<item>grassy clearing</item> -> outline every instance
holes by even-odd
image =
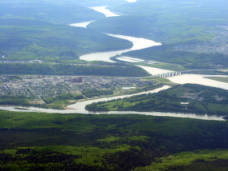
[[[156,63],[151,65],[150,66],[158,68],[171,70],[178,71],[183,71],[185,68],[183,66],[176,64],[165,63],[159,62],[160,63]]]
[[[208,77],[206,78],[210,79],[223,82],[228,83],[228,77]]]
[[[221,159],[228,159],[228,151],[226,150],[213,150],[215,151],[205,150],[207,151],[189,152],[180,153],[172,155],[171,155],[157,159],[157,161],[153,163],[149,166],[134,169],[134,171],[162,171],[169,170],[169,168],[180,167],[191,165],[194,162],[198,160],[202,160],[212,162],[210,161],[215,161]]]

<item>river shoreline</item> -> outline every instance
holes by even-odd
[[[94,61],[99,61],[104,62],[115,63],[115,61],[111,59],[114,58],[112,57],[123,55],[121,54],[126,53],[135,50],[139,50],[151,47],[157,46],[161,46],[162,44],[162,43],[147,39],[139,37],[127,36],[126,35],[112,34],[106,33],[106,35],[107,35],[114,38],[126,40],[132,43],[132,47],[131,47],[127,49],[113,51],[101,52],[96,52],[83,55],[79,57],[81,59],[79,60],[84,60],[89,62]]]
[[[125,111],[121,111],[99,112],[90,112],[86,110],[86,106],[90,104],[95,103],[120,99],[127,98],[134,96],[152,93],[157,93],[166,90],[171,87],[166,85],[165,86],[152,90],[128,95],[109,97],[94,99],[83,101],[78,102],[74,104],[70,105],[64,110],[60,110],[39,108],[34,107],[12,106],[0,106],[0,110],[19,112],[38,112],[58,114],[120,114],[118,115],[125,114],[132,114],[145,115],[165,117],[173,117],[186,118],[206,120],[225,121],[224,117],[218,116],[213,116],[192,114],[182,113],[160,112],[147,112]],[[106,34],[112,37],[126,40],[132,42],[132,47],[128,49],[119,50],[115,51],[102,52],[98,52],[87,54],[80,56],[80,60],[91,61],[115,62],[111,58],[133,50],[139,50],[155,46],[160,46],[163,44],[152,40],[130,36],[121,35],[113,34]],[[217,86],[214,84],[221,85],[216,88],[223,88],[228,90],[228,84],[219,82],[220,81],[215,81],[205,78],[201,75],[191,74],[192,78],[187,75],[176,76],[168,78],[171,81],[178,84],[185,84],[189,83],[196,84],[205,84],[205,80],[210,83],[205,85],[209,86]],[[142,68],[150,74],[153,75],[164,73],[171,72],[171,71],[158,68],[140,65],[136,65]],[[79,23],[84,27],[89,23]],[[73,24],[69,26],[76,27]],[[193,77],[196,78],[198,79],[193,79]]]
[[[65,110],[49,109],[34,107],[13,106],[0,106],[0,110],[16,112],[33,112],[38,113],[59,114],[84,114],[89,115],[87,114],[102,115],[114,115],[112,114],[119,115],[133,114],[136,115],[146,115],[151,116],[166,117],[187,118],[191,119],[208,120],[221,121],[225,121],[224,117],[220,116],[207,115],[207,114],[203,115],[199,115],[191,113],[182,113],[162,112],[147,112],[127,111],[118,111],[98,112],[91,112],[86,110],[86,106],[95,103],[99,102],[115,100],[120,99],[127,98],[139,95],[157,93],[168,89],[172,87],[166,85],[165,86],[148,91],[132,94],[127,95],[110,97],[104,98],[92,99],[84,101],[79,102],[72,105],[69,105]]]

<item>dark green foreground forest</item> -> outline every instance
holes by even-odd
[[[225,121],[220,122],[216,121],[208,121],[162,117],[157,117],[133,115],[65,115],[53,114],[31,113],[17,113],[1,111],[0,114],[0,170],[103,170],[107,171],[112,170],[154,170],[158,171],[169,170],[200,170],[228,170],[228,123]]]

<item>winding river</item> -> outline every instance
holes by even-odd
[[[160,88],[155,89],[150,91],[146,91],[134,94],[119,96],[101,98],[95,99],[91,99],[83,101],[80,101],[74,104],[70,105],[65,109],[63,110],[49,109],[33,107],[8,106],[0,106],[0,110],[12,111],[19,112],[42,112],[47,113],[70,114],[121,114],[137,114],[155,116],[171,117],[188,118],[196,119],[207,120],[226,121],[223,117],[217,116],[199,115],[188,113],[182,113],[160,112],[147,112],[125,111],[121,111],[99,112],[90,112],[86,110],[86,106],[90,104],[104,101],[108,101],[120,99],[127,98],[134,96],[152,93],[157,93],[168,89],[171,87],[166,85]],[[102,52],[97,52],[89,54],[84,55],[80,57],[83,60],[92,61],[96,60],[100,61],[115,62],[110,59],[113,57],[132,50],[137,50],[146,48],[154,46],[159,46],[163,44],[154,41],[142,38],[138,38],[129,36],[120,35],[108,34],[110,36],[127,40],[132,42],[132,47],[128,49],[116,51]],[[140,66],[152,75],[155,74],[167,72],[171,72],[169,70],[165,70],[151,67],[146,67]],[[182,83],[190,83],[191,79],[185,79],[189,80]],[[172,79],[175,79],[173,76]],[[174,82],[178,82],[176,81],[174,80]]]
[[[108,6],[97,6],[93,7],[89,7],[92,9],[96,11],[105,15],[105,17],[116,17],[121,15],[118,14],[113,12],[106,7]]]
[[[80,101],[74,104],[70,105],[65,109],[63,110],[49,109],[33,107],[8,106],[0,106],[0,110],[12,111],[19,112],[42,112],[47,113],[70,114],[121,114],[137,114],[155,116],[171,117],[188,118],[196,119],[207,120],[226,121],[223,117],[217,116],[199,115],[188,113],[182,113],[160,112],[147,112],[125,111],[121,111],[99,112],[90,112],[86,110],[86,106],[90,104],[104,101],[108,101],[120,99],[127,98],[134,96],[152,93],[157,93],[168,89],[171,87],[166,85],[166,86],[149,91],[142,92],[134,94],[119,96],[101,98],[95,99],[91,99],[83,101]],[[84,55],[80,57],[80,59],[90,61],[97,61],[95,60],[101,61],[114,62],[111,58],[126,52],[133,50],[137,50],[146,48],[154,46],[161,46],[162,44],[151,40],[129,36],[109,34],[108,35],[113,37],[127,40],[132,43],[132,47],[128,49],[116,51],[102,52],[97,52]],[[169,70],[165,70],[151,67],[140,66],[152,75],[160,73],[170,72]],[[191,79],[185,79],[190,81],[182,82],[185,83],[190,83]],[[172,79],[175,79],[173,76]],[[178,82],[176,81],[174,80],[174,82]]]
[[[86,110],[86,106],[90,104],[104,101],[108,101],[126,98],[132,97],[132,96],[155,93],[166,90],[171,87],[166,85],[164,86],[150,91],[146,91],[138,93],[127,95],[100,98],[96,99],[91,99],[77,102],[77,103],[67,106],[67,108],[63,110],[47,109],[43,108],[31,107],[9,106],[0,106],[0,110],[12,111],[19,112],[42,112],[47,113],[70,114],[121,114],[138,114],[154,116],[172,117],[187,118],[206,120],[226,121],[223,117],[216,116],[200,115],[193,114],[189,113],[181,113],[159,112],[147,112],[125,111],[121,111],[99,112],[90,112]],[[81,60],[91,61],[95,61],[116,62],[111,59],[116,56],[120,56],[117,58],[130,62],[139,61],[140,59],[128,57],[120,57],[124,53],[134,50],[139,50],[155,46],[161,46],[162,43],[157,42],[143,38],[122,35],[112,34],[106,34],[115,38],[127,40],[132,43],[132,47],[128,49],[119,50],[115,51],[102,52],[98,52],[87,54],[80,56]],[[191,74],[191,76],[187,75],[172,77],[169,79],[172,81],[179,84],[184,84],[188,83],[201,84],[205,85],[205,82],[207,82],[206,85],[221,88],[228,90],[228,83],[222,83],[218,81],[207,79],[203,76]],[[170,72],[170,70],[159,69],[152,67],[137,65],[147,71],[149,74],[153,75]],[[100,7],[93,7],[92,9],[102,13],[107,17],[113,17],[119,15],[110,11],[104,6]],[[81,27],[86,28],[92,21],[77,23],[69,25],[75,27]],[[128,0],[134,2],[134,1]]]
[[[129,41],[132,43],[132,47],[127,49],[114,51],[103,52],[99,52],[91,53],[80,56],[81,61],[82,60],[91,61],[96,61],[111,62],[113,63],[116,62],[111,59],[112,58],[116,56],[122,55],[124,53],[129,52],[135,50],[139,50],[155,46],[161,46],[162,44],[158,42],[155,42],[155,41],[143,38],[129,36],[113,34],[107,34],[107,35],[115,38],[122,39]]]
[[[152,90],[128,95],[109,97],[94,99],[92,99],[84,101],[80,101],[74,104],[68,106],[66,109],[62,110],[53,109],[49,109],[34,107],[30,107],[10,106],[0,106],[0,110],[12,111],[15,112],[39,112],[57,114],[108,114],[116,114],[120,115],[125,114],[129,114],[148,115],[153,116],[168,117],[189,118],[194,119],[207,120],[224,121],[226,120],[222,117],[217,116],[199,115],[188,113],[181,113],[161,112],[146,112],[126,111],[120,111],[100,112],[90,112],[86,110],[86,106],[90,104],[104,101],[108,101],[120,99],[127,98],[138,95],[148,94],[157,93],[166,90],[170,88],[170,86],[165,85],[165,86]]]

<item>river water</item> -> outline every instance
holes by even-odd
[[[34,107],[30,107],[8,106],[0,106],[0,110],[14,111],[19,112],[40,112],[49,113],[70,114],[74,113],[83,114],[138,114],[154,116],[166,116],[170,117],[189,118],[197,119],[208,120],[224,121],[223,117],[216,116],[200,115],[193,114],[189,113],[181,113],[159,112],[147,112],[125,111],[121,111],[99,112],[88,112],[85,107],[90,104],[104,101],[108,101],[126,98],[132,97],[133,96],[146,94],[151,93],[157,93],[161,91],[167,90],[170,86],[164,86],[154,90],[128,95],[119,96],[113,97],[109,97],[94,99],[90,99],[85,101],[81,101],[74,104],[70,105],[64,110],[47,109]],[[154,46],[159,46],[163,44],[154,41],[142,38],[138,38],[130,36],[107,34],[110,36],[127,40],[132,42],[132,47],[128,49],[116,51],[102,52],[98,52],[85,55],[81,56],[80,59],[91,61],[97,60],[102,61],[115,62],[110,59],[116,55],[120,55],[123,53],[128,52],[132,50],[138,50]],[[201,84],[205,84],[205,78],[202,76],[191,74],[193,75],[183,75],[175,77],[170,77],[171,81],[181,84],[190,83]],[[138,66],[146,70],[146,71],[152,75],[161,73],[170,72],[170,70],[159,69],[152,67]],[[216,81],[211,80],[207,78],[206,83],[208,80],[208,86],[215,86],[220,85],[219,88],[227,89],[227,84]]]
[[[161,46],[162,44],[158,42],[155,42],[155,41],[143,38],[136,37],[130,36],[121,35],[115,34],[107,34],[107,35],[115,38],[122,39],[129,41],[132,43],[132,47],[127,49],[114,51],[100,52],[91,53],[80,56],[81,61],[82,60],[91,61],[97,61],[110,62],[114,63],[116,61],[114,61],[110,58],[121,55],[124,53],[129,52],[135,50],[139,50],[155,46]]]
[[[197,84],[207,86],[218,88],[225,89],[223,90],[228,90],[228,83],[218,81],[210,79],[208,78],[211,77],[226,77],[228,76],[212,75],[208,75],[192,74],[183,74],[185,75],[181,75],[173,77],[169,77],[168,79],[173,82],[179,84]]]
[[[93,99],[81,102],[71,105],[70,104],[67,108],[78,112],[79,113],[92,113],[90,112],[89,112],[85,109],[87,105],[89,105],[93,103],[104,102],[114,100],[127,98],[139,95],[149,94],[158,93],[158,92],[166,90],[170,88],[170,86],[166,86],[168,85],[164,86],[163,87],[148,91],[146,91],[138,93],[125,95],[119,96],[107,97],[95,99]]]
[[[138,95],[148,94],[157,93],[166,90],[170,88],[170,86],[165,85],[165,86],[152,90],[128,95],[109,97],[88,100],[84,101],[81,101],[74,104],[68,106],[66,109],[62,110],[53,109],[49,109],[34,107],[30,107],[10,106],[0,106],[0,110],[12,111],[17,112],[37,112],[57,114],[98,114],[96,115],[103,114],[116,114],[120,115],[125,114],[130,114],[147,115],[151,116],[168,117],[188,118],[195,119],[206,120],[225,121],[224,117],[217,116],[199,115],[194,114],[190,113],[181,113],[161,112],[146,112],[126,111],[119,111],[99,112],[90,112],[86,110],[86,106],[95,103],[120,99],[127,98]]]
[[[114,100],[128,98],[134,96],[146,94],[157,93],[168,89],[171,87],[166,85],[166,86],[161,87],[153,90],[141,92],[139,93],[125,95],[119,96],[104,97],[102,98],[92,99],[80,101],[74,104],[67,106],[66,109],[62,110],[53,109],[49,109],[34,107],[28,107],[10,106],[0,106],[0,110],[16,111],[31,112],[36,112],[55,113],[61,113],[65,114],[74,113],[89,114],[93,113],[97,114],[97,112],[90,112],[86,110],[86,106],[91,104],[105,101],[109,101]]]
[[[87,28],[87,26],[93,22],[95,21],[92,20],[90,21],[89,21],[74,23],[73,23],[68,26],[75,27]]]
[[[89,7],[92,9],[105,15],[105,17],[115,17],[120,16],[120,15],[114,12],[113,12],[110,10],[105,6],[98,6],[94,7]]]
[[[139,50],[155,46],[161,46],[162,44],[163,43],[156,42],[148,39],[129,36],[110,34],[106,34],[113,37],[122,39],[130,41],[132,43],[132,47],[128,49],[115,51],[102,52],[98,52],[82,55],[80,58],[81,60],[92,61],[116,62],[111,59],[111,58],[121,55],[124,53],[129,52],[135,50]],[[215,77],[218,75],[210,75],[190,74],[183,74],[185,75],[180,75],[168,78],[170,81],[179,84],[197,84],[207,86],[224,89],[224,90],[228,90],[228,83],[220,82],[221,81],[212,80],[206,77]],[[139,67],[143,69],[149,73],[151,75],[157,75],[172,72],[174,71],[170,70],[140,65],[136,65]],[[116,58],[121,60],[121,57]],[[127,57],[130,58],[132,57]]]
[[[154,116],[163,116],[185,118],[191,118],[196,119],[209,120],[224,121],[224,118],[217,116],[199,115],[187,113],[181,113],[159,112],[147,112],[125,111],[121,111],[99,112],[90,112],[86,110],[86,106],[90,104],[95,103],[120,99],[127,98],[134,96],[152,93],[157,93],[168,89],[171,87],[167,85],[150,91],[146,91],[138,93],[127,95],[101,98],[82,101],[76,103],[68,106],[67,108],[63,110],[49,109],[33,107],[6,106],[0,106],[0,110],[14,111],[19,112],[41,112],[48,113],[71,114],[73,113],[86,114],[138,114]],[[115,62],[111,58],[133,50],[139,50],[155,46],[160,46],[163,44],[148,39],[122,35],[112,34],[106,34],[112,37],[127,40],[133,44],[131,48],[121,50],[104,52],[97,52],[83,55],[79,58],[82,60],[91,61],[96,61]],[[228,84],[217,81],[212,80],[205,78],[206,76],[192,74],[190,75],[183,75],[169,78],[170,81],[180,84],[184,84],[188,83],[199,84],[221,88],[228,90]],[[171,72],[170,70],[138,65],[138,66],[142,68],[150,74],[155,75],[164,73]],[[104,14],[108,17],[118,16],[118,14],[113,13],[104,6],[100,7],[91,7],[95,10]],[[75,27],[82,27],[86,28],[92,21],[87,21],[89,22],[76,23],[69,25]]]

